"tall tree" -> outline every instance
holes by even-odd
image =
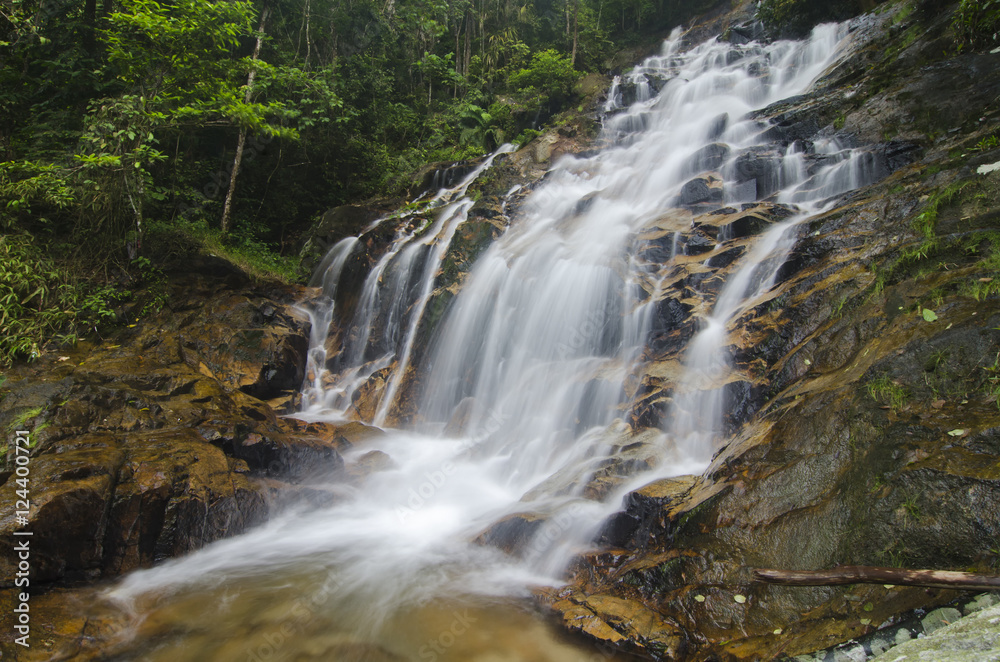
[[[243,157],[247,133],[246,125],[240,125],[237,147],[221,219],[221,231],[226,234],[230,229],[231,221],[232,202],[237,180]],[[249,105],[252,99],[256,74],[255,64],[259,59],[261,47],[265,31],[266,23],[269,12],[269,7],[265,6],[261,12],[260,23],[256,37],[255,45],[251,59],[252,61],[247,81],[244,99],[244,103]],[[308,13],[308,1],[305,9]],[[306,60],[308,62],[308,51]]]

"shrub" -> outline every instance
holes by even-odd
[[[960,50],[968,48],[977,50],[993,48],[1000,43],[1000,0],[961,0],[953,18],[952,27],[955,32],[957,45]]]
[[[522,69],[510,77],[510,86],[519,92],[530,93],[542,93],[552,99],[560,99],[568,96],[573,86],[580,74],[575,70],[570,62],[569,58],[552,49],[548,49],[534,54],[528,67]]]
[[[109,285],[96,287],[74,281],[65,270],[57,266],[35,246],[33,236],[26,234],[0,235],[0,327],[5,331],[0,337],[0,365],[6,365],[17,359],[34,359],[39,355],[43,346],[50,341],[69,343],[76,341],[77,335],[116,321],[115,307],[130,296],[129,292],[119,290]]]

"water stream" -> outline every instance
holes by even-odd
[[[372,474],[332,507],[294,509],[254,531],[123,579],[108,594],[135,615],[123,651],[156,637],[143,651],[147,659],[238,660],[292,659],[585,660],[595,652],[546,629],[520,601],[533,586],[558,584],[569,560],[588,547],[628,491],[659,477],[701,472],[723,439],[723,384],[733,378],[727,350],[734,322],[770,289],[795,242],[798,224],[873,177],[872,155],[828,141],[767,145],[768,124],[752,112],[806,91],[849,45],[845,26],[825,25],[805,41],[737,46],[713,40],[686,50],[679,31],[637,69],[616,79],[605,108],[604,148],[590,156],[564,158],[513,213],[509,229],[480,256],[419,357],[413,351],[446,252],[473,204],[467,187],[510,147],[503,147],[457,185],[432,195],[433,223],[400,231],[366,276],[352,311],[340,312],[333,303],[346,263],[365,246],[359,238],[346,238],[330,252],[313,280],[328,296],[311,310],[314,331],[301,418],[339,422],[354,417],[357,394],[377,374],[384,382],[371,424],[386,425],[414,373],[422,376],[416,415],[409,424],[345,455],[348,463],[377,448],[392,460]],[[765,199],[792,206],[787,219],[740,243],[747,250],[728,270],[721,290],[698,292],[698,330],[683,353],[683,372],[659,428],[633,430],[627,420],[632,401],[626,383],[643,375],[652,316],[668,290],[666,274],[683,258],[692,215]],[[595,488],[595,479],[639,443],[646,469]],[[473,542],[500,521],[521,532],[513,554]],[[652,228],[664,230],[670,244],[662,263],[636,257],[641,235]],[[338,354],[327,352],[327,328],[345,330]],[[733,240],[720,230],[718,244]]]

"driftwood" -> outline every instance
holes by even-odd
[[[794,571],[767,569],[754,569],[754,580],[767,583],[797,586],[820,586],[864,583],[901,585],[953,589],[1000,590],[1000,576],[964,572],[921,569],[917,570],[864,566],[842,566],[830,570],[810,571]]]

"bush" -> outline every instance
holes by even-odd
[[[85,333],[117,320],[115,308],[132,294],[109,285],[94,286],[74,281],[65,270],[55,265],[34,244],[34,238],[27,234],[0,235],[0,327],[5,331],[0,337],[0,365],[7,365],[15,360],[36,358],[45,344],[54,341],[61,344],[74,343],[79,334]]]
[[[993,48],[1000,43],[1000,0],[962,0],[959,5],[954,16],[952,26],[956,34],[956,40],[959,50],[965,49],[984,50]]]
[[[528,67],[522,69],[510,77],[510,84],[513,89],[525,93],[542,93],[555,100],[568,96],[574,84],[580,75],[573,67],[568,58],[554,50],[548,49],[534,54]]]
[[[818,0],[761,0],[757,10],[757,18],[769,29],[783,36],[796,37],[804,36],[816,25],[823,22],[845,20],[865,11],[872,10],[878,0],[834,0],[822,2]]]

